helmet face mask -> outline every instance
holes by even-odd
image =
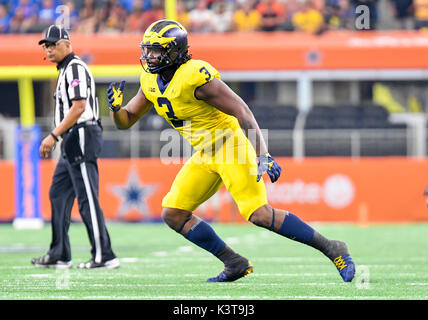
[[[166,56],[166,51],[163,47],[155,45],[140,45],[142,54],[141,55],[140,62],[143,68],[147,72],[156,73],[168,66],[166,62],[170,60]],[[157,62],[153,62],[153,60],[157,60]]]
[[[145,71],[152,73],[158,73],[163,70],[172,66],[178,66],[186,61],[188,52],[187,31],[177,22],[170,20],[160,20],[155,22],[148,28],[144,34],[143,40],[140,45],[142,53],[140,60],[140,62]],[[159,60],[156,62],[152,61],[155,59]]]

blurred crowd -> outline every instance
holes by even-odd
[[[347,29],[357,29],[355,22],[359,16],[369,22],[364,29],[378,29],[379,2],[386,1],[388,13],[396,20],[399,29],[419,29],[428,27],[428,0],[177,0],[177,18],[190,32],[197,33],[207,32],[256,31],[291,31],[298,30],[310,33],[319,34],[326,30]],[[51,24],[65,24],[71,31],[83,33],[118,33],[122,32],[135,33],[142,33],[152,22],[165,17],[164,0],[7,0],[0,0],[0,33],[38,33]],[[364,11],[368,16],[360,16]],[[358,9],[362,4],[366,7]]]

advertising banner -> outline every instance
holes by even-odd
[[[283,169],[282,175],[276,183],[272,184],[266,174],[264,178],[269,202],[271,206],[292,212],[307,221],[348,222],[362,224],[428,221],[428,211],[423,194],[425,188],[428,183],[428,160],[420,160],[401,157],[367,158],[356,159],[328,157],[324,158],[309,158],[299,161],[288,158],[276,158]],[[161,221],[161,204],[182,164],[164,164],[159,158],[128,160],[103,159],[99,160],[100,184],[100,200],[106,219],[117,221]],[[207,220],[223,222],[244,222],[233,199],[223,186],[214,196],[198,208],[195,213]],[[9,190],[14,183],[12,163],[2,162],[0,172],[0,178],[6,186],[0,202],[0,220],[7,221],[13,218],[13,207],[23,207],[22,199],[14,201]],[[41,163],[41,186],[39,193],[42,215],[45,220],[50,220],[49,188],[56,161],[44,159]],[[80,220],[77,202],[72,211],[72,219]],[[28,198],[26,203],[37,203],[36,196],[31,202]]]

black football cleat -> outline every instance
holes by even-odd
[[[101,268],[108,269],[112,269],[119,268],[120,266],[120,262],[118,258],[115,258],[110,260],[98,263],[96,262],[92,259],[84,263],[80,263],[77,267],[79,269],[103,269]]]
[[[45,255],[41,257],[31,259],[31,263],[36,266],[42,268],[52,268],[63,269],[67,269],[72,267],[72,261],[64,261],[52,259],[48,254]]]
[[[330,258],[336,267],[340,275],[345,282],[351,282],[355,275],[355,265],[350,255],[346,244],[342,241],[332,240],[333,248],[335,248],[333,257]]]
[[[349,255],[340,256],[336,257],[333,261],[340,275],[345,282],[350,282],[353,280],[355,273],[355,265],[350,255],[348,254]]]
[[[243,277],[245,277],[249,274],[253,273],[253,269],[254,269],[250,261],[246,259],[243,259],[240,263],[234,266],[225,267],[225,268],[220,274],[215,277],[214,277],[207,279],[207,282],[232,282],[237,280]]]

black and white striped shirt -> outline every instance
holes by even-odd
[[[56,128],[68,113],[72,106],[72,101],[77,100],[86,99],[86,103],[85,110],[78,119],[77,123],[80,123],[92,120],[99,120],[99,112],[98,101],[96,97],[95,82],[91,72],[85,62],[73,53],[71,53],[62,60],[57,66],[60,72],[58,78],[55,96],[55,110],[54,121]]]

